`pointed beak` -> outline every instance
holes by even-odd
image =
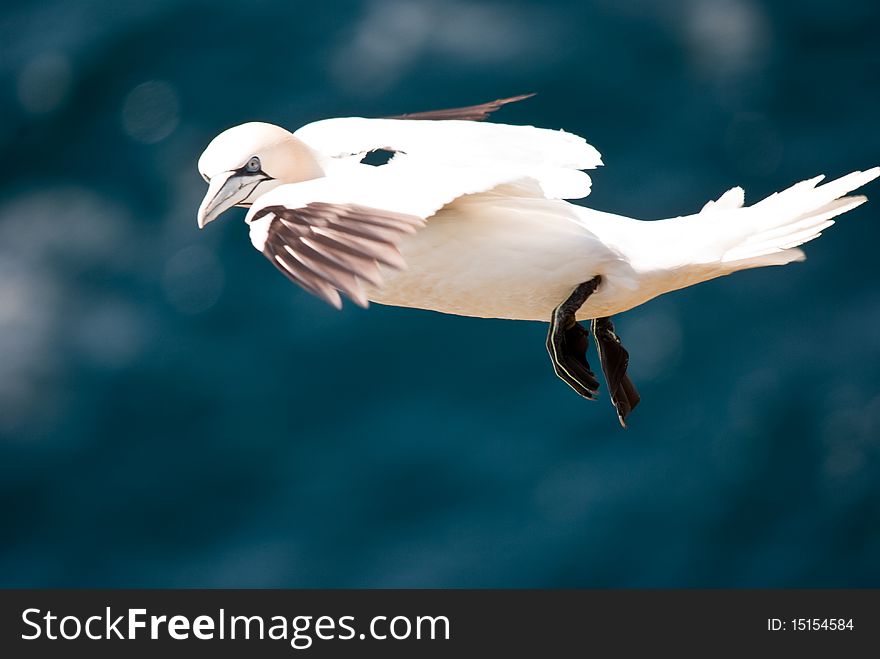
[[[261,181],[266,180],[265,176],[258,174],[244,174],[234,171],[228,171],[216,175],[211,178],[207,192],[199,208],[197,218],[199,228],[202,228],[215,219],[228,209],[245,201]]]

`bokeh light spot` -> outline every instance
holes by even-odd
[[[17,79],[17,96],[20,104],[28,112],[34,114],[46,114],[58,108],[65,100],[71,87],[72,77],[70,62],[65,56],[57,53],[47,53],[31,59],[22,69]]]
[[[126,97],[122,111],[122,122],[126,133],[136,141],[147,144],[156,143],[168,137],[177,127],[179,120],[179,101],[177,93],[171,85],[163,81],[149,81],[135,87]]]

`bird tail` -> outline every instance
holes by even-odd
[[[674,258],[679,262],[667,265],[683,274],[681,285],[687,285],[744,269],[784,264],[804,260],[805,256],[799,246],[816,238],[834,222],[834,218],[864,203],[868,199],[863,195],[845,196],[880,176],[880,166],[864,171],[858,171],[821,185],[822,176],[800,182],[783,191],[775,193],[750,207],[744,207],[744,194],[742,188],[732,188],[716,201],[709,201],[699,214],[658,223],[667,225],[664,238],[677,242]]]

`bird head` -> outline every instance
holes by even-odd
[[[281,184],[297,182],[319,177],[323,173],[312,150],[287,130],[269,123],[253,122],[236,126],[221,133],[210,142],[198,161],[199,172],[210,186],[198,210],[198,226],[202,228],[233,206],[251,206],[255,199]]]

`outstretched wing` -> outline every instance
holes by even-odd
[[[435,213],[445,205],[464,195],[485,191],[507,183],[518,183],[526,190],[530,181],[511,178],[502,173],[483,170],[419,167],[412,169],[361,166],[344,175],[279,186],[258,198],[246,217],[252,243],[289,279],[337,308],[342,307],[341,292],[361,306],[367,306],[366,285],[381,286],[381,267],[401,269],[406,266],[399,250],[400,241],[408,234],[414,233]]]
[[[397,268],[405,267],[396,244],[402,235],[415,232],[424,222],[423,218],[352,204],[313,202],[297,209],[278,205],[264,207],[254,215],[253,221],[270,218],[262,251],[290,280],[337,308],[341,308],[340,290],[360,306],[365,307],[369,304],[361,282],[366,281],[374,285],[381,284],[379,264]]]
[[[330,176],[334,169],[358,163],[364,155],[372,151],[385,150],[398,154],[392,162],[402,164],[415,160],[456,167],[500,168],[538,181],[544,196],[552,198],[574,199],[588,196],[592,180],[583,170],[596,168],[602,164],[600,153],[581,137],[559,130],[462,120],[463,115],[471,117],[490,110],[483,106],[445,112],[462,112],[462,116],[451,119],[445,117],[412,115],[405,118],[439,118],[432,121],[413,121],[397,119],[339,118],[319,121],[307,125],[294,132],[295,136],[312,148]],[[511,99],[502,99],[493,103],[502,103]]]
[[[403,114],[389,117],[389,119],[420,120],[453,120],[482,121],[488,118],[490,114],[496,111],[505,105],[533,97],[536,93],[529,93],[511,97],[493,100],[489,102],[465,107]]]

